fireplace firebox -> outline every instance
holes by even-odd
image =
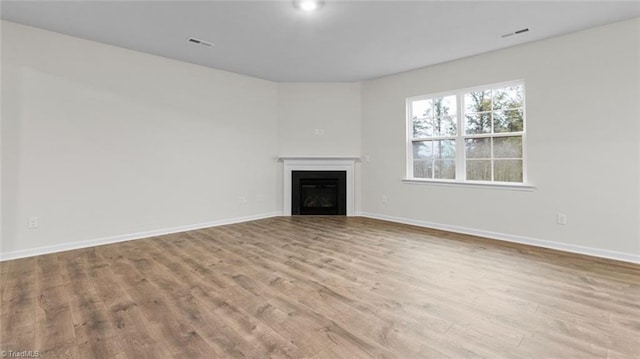
[[[346,171],[292,171],[292,198],[291,215],[346,215]]]

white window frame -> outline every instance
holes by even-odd
[[[406,183],[426,183],[430,184],[494,188],[505,188],[529,190],[535,188],[528,182],[527,159],[527,123],[526,88],[524,79],[483,85],[411,97],[406,99],[406,176],[402,181]],[[464,94],[469,92],[501,88],[515,85],[522,85],[523,91],[523,130],[519,132],[499,133],[488,133],[468,135],[464,134],[465,127],[464,114]],[[510,137],[515,135],[522,137],[522,151],[523,177],[522,182],[507,182],[466,180],[465,138],[488,138]],[[411,110],[411,105],[415,101],[447,96],[456,95],[456,110],[457,130],[455,136],[450,136],[419,138],[413,138],[413,122]],[[422,140],[445,140],[454,139],[456,144],[456,172],[455,179],[434,179],[413,177],[413,143]],[[491,158],[492,178],[494,174],[493,165],[493,146],[491,146]]]

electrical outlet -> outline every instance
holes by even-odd
[[[30,217],[28,221],[28,228],[30,229],[34,229],[38,228],[39,224],[39,218],[36,216],[32,217]]]
[[[387,204],[388,202],[388,196],[384,194],[383,194],[381,198],[381,202],[384,204]]]
[[[314,134],[317,136],[323,136],[324,134],[324,129],[319,128],[315,128],[317,129],[314,129]]]
[[[568,224],[567,223],[567,215],[562,213],[558,213],[557,216],[557,224],[564,225]]]
[[[244,205],[248,203],[248,199],[247,196],[239,196],[238,198],[239,204]]]

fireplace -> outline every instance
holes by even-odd
[[[291,191],[291,215],[346,215],[347,200],[346,191],[346,171],[291,171],[291,178],[292,182]]]
[[[300,183],[293,184],[293,172],[301,171],[302,172],[312,171],[317,172],[330,172],[337,171],[346,173],[346,188],[344,192],[346,193],[346,216],[355,216],[355,196],[356,192],[355,179],[355,162],[360,158],[343,156],[323,157],[293,156],[280,156],[279,159],[283,164],[283,177],[282,175],[283,188],[282,193],[283,199],[282,203],[284,216],[290,216],[294,214],[292,207],[294,187],[298,187]],[[299,197],[296,202],[299,206]]]

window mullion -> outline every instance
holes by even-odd
[[[457,98],[458,115],[457,120],[457,130],[458,128],[456,139],[456,174],[455,176],[456,180],[462,181],[466,180],[466,173],[465,148],[463,132],[464,130],[464,108],[463,104],[464,92],[459,92],[456,94]]]
[[[490,164],[491,176],[491,181],[494,181],[494,138],[493,135],[490,139],[490,156],[491,160]]]
[[[413,115],[411,106],[412,102],[407,99],[406,103],[407,125],[406,131],[408,140],[406,144],[406,151],[407,156],[406,165],[406,175],[411,178],[415,178],[414,170],[413,145]]]
[[[491,89],[491,114],[490,119],[491,123],[491,136],[489,141],[490,143],[490,164],[491,180],[493,183],[494,179],[494,143],[494,137],[495,133],[494,124],[494,116],[495,112],[494,105],[494,101],[495,89]]]

